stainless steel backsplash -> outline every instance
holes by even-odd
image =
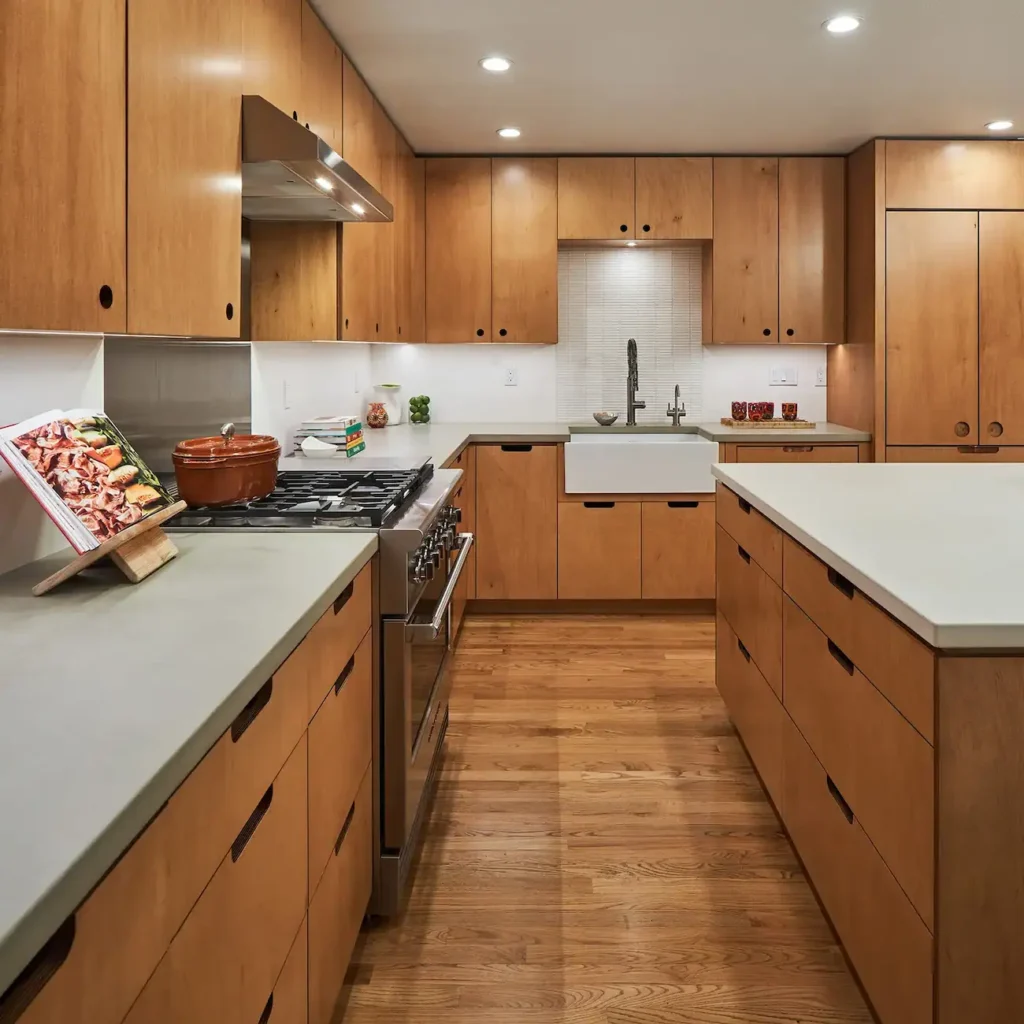
[[[151,338],[107,337],[104,346],[104,403],[106,413],[115,421],[155,472],[170,472],[173,468],[171,454],[179,440],[218,433],[224,422],[234,422],[239,434],[251,432],[251,391],[250,346],[247,342],[185,341]]]

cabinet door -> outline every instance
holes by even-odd
[[[714,158],[713,339],[715,343],[776,343],[778,339],[779,208],[778,189],[779,162],[777,158]]]
[[[897,445],[978,444],[978,213],[946,212],[896,212],[887,214],[886,263],[886,373],[887,443]]]
[[[641,507],[639,502],[559,502],[558,507],[558,598],[566,599],[639,599],[641,595]]]
[[[1021,383],[1024,378],[1024,212],[1010,212],[981,212],[979,225],[980,339],[980,418],[979,422],[980,444],[1024,445],[1024,398],[1021,394]]]
[[[713,210],[712,193],[713,163],[711,158],[665,157],[636,157],[636,237],[656,239],[710,239],[713,233]]]
[[[779,324],[781,342],[808,343],[838,343],[844,341],[845,321],[845,160],[841,157],[810,158],[796,157],[779,159]]]
[[[633,157],[558,157],[558,239],[605,239],[634,237],[635,187],[635,162]]]
[[[558,316],[557,215],[557,161],[553,158],[494,158],[492,164],[492,341],[551,344],[557,341]]]
[[[642,508],[642,597],[646,599],[713,599],[715,595],[715,502],[670,501],[666,502],[644,502]]]
[[[556,599],[557,592],[557,445],[508,444],[476,446],[477,503],[476,512],[478,544],[477,559],[477,598],[482,599]]]
[[[859,453],[857,445],[802,445],[798,444],[780,445],[754,444],[756,445],[736,445],[736,463],[790,463],[794,462],[811,463],[854,463],[859,461]]]
[[[381,159],[377,147],[375,111],[376,102],[365,82],[347,57],[343,55],[343,157],[375,188],[381,191]]]
[[[242,0],[243,36],[245,48],[243,80],[243,93],[251,95],[259,95],[282,111],[301,120],[308,120],[308,113],[302,106],[303,58],[304,0]]]
[[[396,308],[396,254],[397,232],[401,217],[399,213],[393,222],[369,225],[374,231],[374,250],[376,258],[376,273],[377,305],[379,327],[375,339],[382,341],[398,341],[398,314]],[[397,148],[398,144],[397,134],[388,116],[380,105],[374,101],[375,132],[381,163],[381,193],[395,204],[400,202]]]
[[[381,289],[378,279],[380,264],[377,253],[380,235],[377,229],[383,225],[373,223],[344,223],[340,228],[341,249],[340,260],[340,314],[341,324],[340,335],[342,340],[361,341],[380,341]]]
[[[1021,209],[1024,205],[1024,142],[1017,140],[970,140],[891,140],[885,143],[886,170],[885,177],[886,204],[889,208],[908,209]]]
[[[421,158],[413,158],[410,167],[411,181],[412,221],[410,227],[411,235],[410,336],[404,340],[416,342],[425,342],[425,202],[425,179],[426,161]]]
[[[126,329],[125,202],[125,0],[90,5],[44,0],[7,0],[0,8],[0,118],[4,136],[0,148],[0,253],[0,329],[122,332]]]
[[[301,50],[302,58],[301,81],[301,105],[300,118],[316,134],[322,138],[340,154],[343,150],[343,76],[341,51],[328,31],[306,0],[301,0]]]
[[[431,342],[491,341],[491,160],[486,158],[429,159],[426,170],[425,244],[426,248],[426,341]]]
[[[238,58],[238,40],[242,37],[243,17],[240,3],[199,0],[149,0],[128,5],[128,158],[127,227],[128,333],[238,338],[240,321],[241,243],[241,124],[242,62]]]

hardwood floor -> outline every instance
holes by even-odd
[[[710,617],[550,617],[467,618],[457,654],[446,761],[408,908],[401,920],[378,926],[362,938],[349,979],[344,1024],[427,1022],[490,1024],[851,1024],[872,1019],[734,731],[714,685],[714,620]]]

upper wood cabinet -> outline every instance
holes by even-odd
[[[300,120],[341,155],[343,148],[343,76],[341,51],[330,34],[306,0],[301,0],[301,101]]]
[[[779,298],[779,162],[777,158],[747,157],[714,158],[713,341],[720,343],[774,343],[778,342]]]
[[[1014,140],[948,141],[887,141],[885,145],[886,159],[885,190],[887,207],[898,209],[1024,209],[1024,142]]]
[[[779,314],[780,341],[799,343],[838,343],[844,339],[845,318],[845,160],[841,157],[811,158],[798,157],[779,159]]]
[[[555,343],[558,335],[557,194],[557,162],[555,158],[511,158],[493,158],[491,182],[492,199],[491,222],[492,277],[491,288],[492,340],[496,342]]]
[[[713,162],[711,158],[665,157],[637,157],[635,161],[635,236],[639,238],[662,239],[711,239],[713,231]]]
[[[558,161],[558,239],[608,239],[634,236],[635,190],[635,162],[633,157],[560,157]]]
[[[945,212],[889,212],[886,227],[886,390],[886,443],[897,445],[979,445],[978,423],[978,302],[979,242],[977,213]]]
[[[397,207],[401,204],[398,157],[398,135],[384,109],[374,100],[374,134],[381,165],[380,192],[395,206],[394,221],[368,225],[374,236],[374,249],[376,261],[377,312],[379,323],[378,340],[393,341],[398,339],[398,313],[396,307],[396,256],[397,228],[402,216]]]
[[[379,125],[375,111],[376,101],[366,84],[347,56],[343,56],[343,157],[375,188],[381,191],[382,177],[381,156],[379,151],[377,134]]]
[[[491,336],[491,160],[487,158],[429,159],[426,170],[425,243],[426,247],[426,341],[431,342],[450,342],[489,341]]]
[[[406,341],[423,342],[426,338],[425,309],[425,206],[426,202],[425,183],[426,161],[421,158],[412,157],[409,168],[412,203],[411,244],[411,276],[409,302],[410,310],[411,335]]]
[[[410,147],[401,136],[397,136],[395,193],[391,198],[395,208],[394,233],[394,280],[397,333],[396,340],[406,342],[422,342],[424,330],[424,224],[423,220],[424,194],[423,163],[415,158]]]
[[[210,3],[205,0],[145,0],[128,6],[128,192],[127,197],[128,333],[238,337],[240,320],[241,212],[240,99],[243,87],[239,43],[244,28],[241,1]]]
[[[126,326],[125,167],[125,0],[111,0],[98,5],[37,0],[6,0],[0,7],[0,196],[3,204],[0,232],[0,329],[125,332]]]
[[[245,53],[242,89],[245,94],[259,95],[290,116],[307,117],[302,110],[302,48],[303,8],[308,6],[304,0],[229,0],[229,5],[241,3],[239,10],[242,18]]]

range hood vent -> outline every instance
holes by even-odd
[[[393,206],[323,140],[261,96],[242,96],[242,216],[251,220],[292,221],[387,222],[393,221]]]

